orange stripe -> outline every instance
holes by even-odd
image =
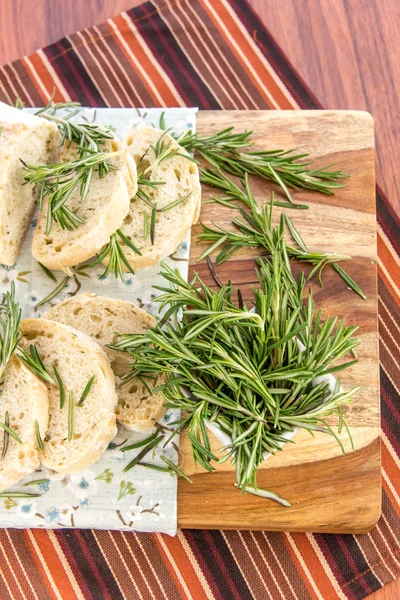
[[[33,529],[32,533],[42,553],[45,558],[47,567],[59,592],[63,598],[68,598],[68,600],[78,599],[74,589],[69,578],[49,536],[47,531],[39,529]]]
[[[377,238],[378,246],[378,254],[380,258],[384,264],[386,269],[389,273],[395,283],[397,282],[400,287],[400,267],[394,257],[389,248],[386,246],[384,238],[383,238],[378,234]]]
[[[212,2],[212,7],[219,15],[230,35],[222,28],[216,19],[213,11],[205,0],[199,0],[212,19],[222,35],[230,46],[236,57],[243,65],[253,83],[269,106],[271,101],[256,77],[251,72],[248,68],[243,59],[244,55],[251,64],[253,68],[278,105],[282,109],[292,109],[293,106],[278,85],[252,46],[244,36],[239,27],[229,12],[220,0],[216,0]],[[237,51],[231,44],[230,36],[240,48],[240,55]]]
[[[55,600],[59,600],[58,599],[52,587],[51,583],[48,578],[47,574],[43,566],[43,563],[38,555],[30,537],[28,531],[24,531],[24,536],[27,544],[30,548],[31,553],[34,560],[42,577],[41,578],[47,588],[50,597]],[[38,532],[42,534],[46,532],[40,530],[36,530]],[[35,532],[34,530],[30,530],[32,534]],[[34,536],[36,541],[37,541],[36,536]]]
[[[48,69],[46,64],[42,57],[36,53],[32,55],[31,54],[30,59],[36,70],[43,84],[44,84],[50,95],[52,95],[55,89],[55,93],[54,102],[64,102],[65,100],[64,94],[59,90],[56,83]]]
[[[293,532],[292,537],[295,542],[298,549],[307,565],[311,575],[315,582],[323,598],[327,598],[334,595],[337,596],[337,593],[319,559],[309,539],[304,534],[294,533]]]
[[[144,70],[148,75],[153,85],[149,86],[147,81],[142,78],[143,84],[153,99],[155,103],[159,104],[157,99],[154,95],[154,87],[163,98],[166,106],[176,106],[177,101],[158,71],[149,58],[137,38],[129,28],[121,15],[119,15],[112,20],[118,28],[119,32],[134,54]],[[123,46],[115,35],[108,22],[107,26],[120,48],[139,76],[141,75],[132,62],[130,57]]]
[[[177,535],[173,538],[164,536],[163,541],[168,548],[175,561],[181,576],[184,580],[192,596],[196,600],[208,600],[195,572],[181,543]],[[153,537],[167,567],[176,584],[179,589],[182,599],[186,598],[186,593],[183,588],[175,569],[159,540],[159,535],[157,534],[153,536]]]
[[[396,493],[400,496],[400,472],[399,468],[391,454],[389,449],[385,443],[381,443],[382,461],[386,472]],[[400,515],[400,508],[398,505],[397,509]],[[397,500],[393,503],[397,506]]]

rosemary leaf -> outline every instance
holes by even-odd
[[[151,244],[154,245],[155,237],[155,230],[156,222],[157,210],[154,206],[151,211],[150,224],[150,236]]]
[[[68,441],[71,441],[73,436],[74,414],[74,407],[73,392],[71,391],[69,392],[68,401]]]
[[[52,280],[52,281],[57,282],[57,279],[53,273],[44,265],[38,261],[37,261],[39,265],[47,276]]]
[[[158,437],[159,437],[159,432],[157,431],[150,436],[141,441],[135,443],[128,446],[122,447],[120,449],[121,452],[124,452],[144,446],[151,442]]]
[[[16,441],[21,444],[23,444],[22,440],[20,438],[17,434],[10,426],[5,423],[0,422],[0,427],[6,432]]]
[[[1,456],[1,460],[4,460],[5,457],[8,449],[9,441],[9,431],[6,429],[4,429],[3,434],[3,447]],[[5,416],[5,425],[8,429],[10,425],[9,413],[10,412],[6,411]]]
[[[143,212],[143,217],[144,221],[143,228],[143,237],[144,241],[146,241],[148,237],[149,231],[149,217],[147,212]]]
[[[165,212],[179,205],[185,201],[192,195],[192,191],[191,191],[186,194],[180,198],[177,199],[171,203],[161,208],[157,209],[156,210],[161,213]]]
[[[46,478],[43,479],[33,480],[24,484],[24,487],[29,486],[44,484],[49,482],[50,480]]]
[[[88,395],[91,389],[95,379],[95,375],[91,376],[86,385],[83,391],[79,401],[77,405],[78,407],[81,406]]]
[[[64,409],[65,399],[65,387],[61,377],[55,364],[56,363],[52,363],[54,373],[59,387],[60,401],[60,409]]]
[[[17,498],[15,499],[22,498],[32,498],[39,497],[42,495],[38,493],[13,492],[11,491],[9,492],[1,492],[0,494],[0,498]]]
[[[345,270],[336,263],[332,264],[335,270],[350,288],[362,298],[365,299],[367,298],[361,289],[356,283],[348,274]]]
[[[137,463],[138,466],[142,466],[151,470],[154,470],[162,472],[173,473],[172,469],[167,467],[164,467],[150,463],[148,463],[141,462]]]
[[[161,455],[160,459],[167,464],[170,470],[171,470],[176,473],[177,476],[181,476],[182,477],[189,482],[192,483],[192,480],[181,470],[179,466],[174,463],[166,457],[162,455]]]
[[[67,285],[69,281],[70,277],[71,276],[66,276],[52,292],[47,296],[35,305],[34,308],[36,309],[45,304],[49,302],[58,296],[58,295]]]
[[[44,451],[44,446],[42,438],[40,432],[39,424],[37,420],[35,420],[35,427],[36,437],[39,448],[43,451]]]

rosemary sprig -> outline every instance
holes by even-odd
[[[110,272],[113,272],[116,278],[120,278],[124,283],[125,279],[125,275],[123,265],[125,265],[127,271],[134,275],[135,271],[129,262],[124,252],[121,241],[140,257],[142,254],[139,249],[135,247],[133,243],[126,237],[120,229],[118,229],[115,234],[112,235],[109,242],[100,252],[96,259],[91,263],[90,268],[94,267],[103,261],[108,256],[108,263],[104,271],[99,278],[104,279],[108,276]]]
[[[166,309],[163,326],[159,323],[155,329],[142,334],[123,335],[111,348],[131,353],[132,366],[126,380],[134,377],[150,378],[161,371],[167,382],[156,389],[165,395],[166,406],[182,409],[183,413],[175,433],[187,428],[195,461],[210,471],[218,458],[212,450],[206,423],[210,421],[218,425],[232,440],[220,462],[230,459],[236,466],[237,485],[245,491],[248,485],[256,487],[256,474],[265,452],[276,453],[287,440],[282,434],[300,427],[312,433],[319,431],[332,436],[341,444],[341,439],[325,419],[335,413],[339,418],[339,431],[344,427],[341,406],[347,403],[358,388],[341,393],[339,381],[332,394],[325,382],[314,385],[315,378],[327,374],[337,360],[354,350],[358,343],[353,337],[356,329],[329,317],[323,322],[320,310],[316,314],[312,294],[303,302],[305,280],[302,274],[297,282],[293,275],[284,238],[284,218],[272,235],[270,256],[260,263],[259,278],[261,289],[254,289],[255,310],[251,313],[245,304],[239,309],[233,302],[233,289],[231,283],[214,293],[197,275],[192,282],[186,282],[178,271],[163,264],[163,276],[173,287],[156,287],[163,293],[156,299],[162,310]],[[165,319],[182,312],[182,320],[174,329]]]
[[[163,467],[155,464],[149,463],[140,462],[136,464],[139,466],[142,466],[151,470],[154,470],[162,472],[173,473],[173,470],[168,467]]]
[[[69,281],[70,277],[71,276],[66,276],[54,289],[50,294],[40,301],[34,306],[35,310],[41,306],[49,302],[58,296],[61,292],[67,285]]]
[[[55,377],[57,381],[59,387],[60,399],[60,409],[64,409],[65,399],[65,387],[61,377],[59,373],[55,363],[52,364]]]
[[[280,497],[276,494],[267,490],[266,490],[249,485],[244,487],[244,491],[249,493],[263,498],[267,498],[279,503],[286,507],[290,507],[292,503]],[[237,484],[233,484],[237,487]]]
[[[310,162],[303,162],[308,157],[308,153],[296,154],[295,150],[285,150],[255,151],[251,149],[253,145],[252,136],[253,132],[234,133],[234,127],[230,127],[209,136],[201,136],[188,130],[177,139],[178,143],[189,151],[196,152],[214,167],[237,177],[242,178],[247,174],[257,175],[267,180],[272,181],[280,187],[289,201],[294,202],[289,190],[300,188],[313,190],[328,194],[333,194],[334,190],[344,185],[339,181],[347,176],[342,171],[327,171],[328,167],[313,170]]]
[[[95,375],[94,375],[92,376],[91,376],[86,385],[78,402],[77,406],[79,407],[81,406],[88,395],[91,389],[95,379]]]
[[[7,429],[4,429],[3,434],[3,447],[1,456],[1,460],[4,460],[5,457],[8,449],[9,441],[9,434],[8,427],[9,429],[10,423],[9,413],[10,412],[6,411],[5,416],[5,421],[4,423],[7,428]]]
[[[14,103],[11,98],[7,92],[3,90],[3,93],[5,97],[6,101],[9,105],[21,110],[25,107],[25,104],[18,95],[16,97]]]
[[[24,363],[32,372],[43,380],[48,383],[54,383],[54,381],[44,364],[35,345],[31,344],[29,348],[29,351],[24,349],[25,348],[18,347],[18,353],[17,355],[20,361]]]
[[[0,305],[0,383],[2,380],[4,371],[21,337],[18,329],[21,317],[21,311],[19,307],[19,303],[15,301],[15,287],[14,282],[11,282],[10,291],[4,292],[2,298]]]
[[[71,441],[73,436],[74,414],[74,405],[73,392],[71,391],[69,392],[68,401],[68,441]]]
[[[198,241],[207,241],[211,243],[207,250],[197,260],[202,260],[219,248],[219,253],[216,259],[216,264],[220,265],[242,248],[261,248],[269,253],[273,250],[275,233],[272,224],[272,207],[275,202],[273,193],[268,206],[259,207],[251,190],[247,173],[240,187],[223,174],[207,169],[206,174],[208,183],[225,192],[226,196],[222,198],[214,197],[210,200],[219,202],[238,210],[243,219],[233,218],[232,223],[235,229],[228,230],[214,223],[214,228],[202,224],[203,232],[198,235]],[[364,298],[365,296],[359,287],[341,267],[337,268],[337,262],[350,259],[347,255],[309,251],[300,234],[289,217],[284,215],[285,224],[297,246],[288,245],[286,249],[289,256],[303,262],[314,265],[308,277],[309,280],[317,273],[320,284],[322,287],[322,272],[327,265],[333,265],[336,271],[353,290]],[[243,205],[250,210],[247,212],[240,206]]]
[[[159,435],[146,445],[138,454],[123,470],[124,473],[130,470],[136,465],[153,449],[164,439],[164,435]]]
[[[35,420],[35,429],[36,437],[39,448],[43,451],[44,451],[44,446],[40,431],[39,424],[37,420]]]

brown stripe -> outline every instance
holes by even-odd
[[[11,548],[16,557],[15,564],[18,562],[20,569],[16,574],[25,593],[28,598],[39,600],[48,600],[50,597],[45,586],[44,586],[39,572],[25,543],[23,532],[18,530],[4,530]]]
[[[203,45],[196,36],[193,30],[193,25],[184,16],[178,5],[167,1],[166,4],[168,10],[163,9],[158,11],[163,21],[167,24],[174,36],[177,44],[186,55],[193,68],[202,79],[207,82],[208,88],[215,97],[222,109],[226,109],[231,108],[235,109],[240,108],[232,99],[228,94],[226,89],[221,83],[216,73],[214,73],[203,57],[204,53]]]
[[[218,43],[217,36],[214,35],[214,31],[205,26],[202,18],[207,18],[207,12],[202,13],[203,8],[199,5],[198,9],[194,10],[190,0],[184,0],[184,2],[178,5],[182,14],[186,15],[186,20],[193,23],[193,29],[194,33],[198,32],[198,37],[204,41],[204,47],[209,50],[209,57],[216,59],[211,64],[213,69],[215,64],[219,65],[224,77],[222,82],[224,86],[230,86],[229,90],[235,100],[245,109],[257,109],[257,105],[254,100],[247,87],[248,82],[244,82],[235,70],[235,65],[233,64],[232,57],[228,55]]]

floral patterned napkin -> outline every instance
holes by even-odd
[[[177,527],[177,481],[175,475],[138,466],[124,474],[123,469],[140,450],[123,453],[118,448],[125,442],[134,443],[149,436],[151,432],[140,433],[130,432],[121,426],[117,436],[99,461],[83,472],[69,475],[58,475],[42,467],[24,479],[9,491],[17,491],[36,495],[25,498],[19,498],[3,496],[0,500],[0,527],[32,528],[37,527],[54,528],[67,527],[165,532],[174,535]],[[135,276],[128,274],[124,283],[115,279],[113,275],[102,281],[97,276],[103,272],[103,265],[90,270],[78,270],[78,274],[71,278],[61,293],[53,300],[53,304],[78,293],[91,292],[133,302],[153,314],[158,314],[158,306],[151,304],[155,294],[152,286],[163,284],[159,266],[145,269]],[[0,266],[0,292],[7,290],[11,281],[15,281],[17,298],[21,305],[23,317],[39,317],[51,307],[47,304],[35,310],[35,305],[49,294],[57,285],[47,277],[31,255],[31,243],[36,220],[34,219],[26,237],[21,254],[16,264],[11,267]],[[86,109],[80,113],[78,120],[83,118],[112,128],[121,139],[127,130],[140,124],[151,124],[158,126],[161,113],[165,112],[166,126],[172,128],[173,133],[179,134],[188,128],[195,129],[197,108],[158,109]],[[166,262],[178,269],[187,279],[190,238],[188,233],[188,238]],[[178,437],[164,449],[160,445],[152,451],[151,461],[161,466],[166,466],[160,458],[161,454],[176,462]],[[171,429],[170,423],[180,417],[177,411],[169,410],[157,426],[168,434]],[[65,274],[57,274],[59,283]],[[32,112],[36,109],[26,109]]]

